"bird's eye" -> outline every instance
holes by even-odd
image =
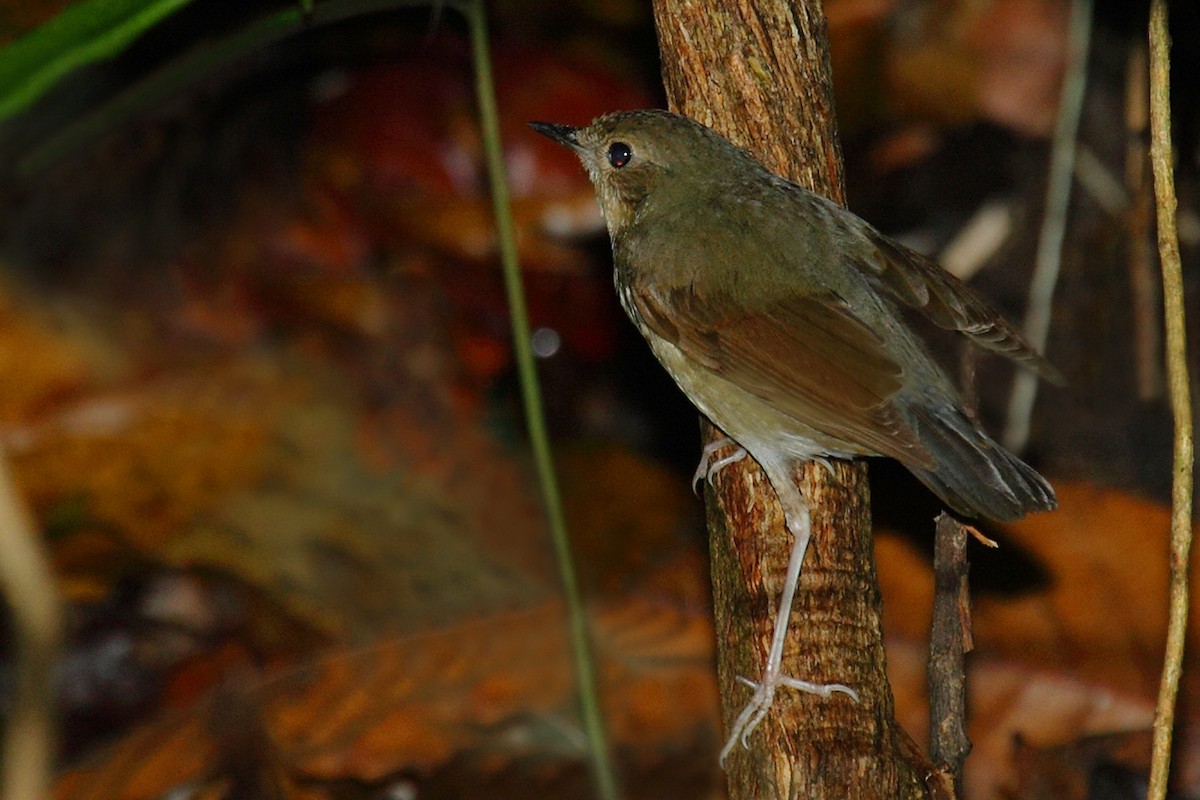
[[[609,146],[607,153],[607,157],[611,165],[615,168],[619,169],[627,165],[632,158],[633,154],[630,146],[623,142],[615,142]]]

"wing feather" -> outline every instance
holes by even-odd
[[[632,292],[635,308],[647,326],[699,364],[770,404],[773,408],[834,439],[873,452],[923,464],[930,460],[913,432],[900,417],[891,401],[903,386],[904,372],[889,356],[879,335],[858,319],[835,296],[793,296],[750,314],[741,310],[725,296],[701,296],[689,287],[660,292],[643,284]]]
[[[866,229],[871,247],[868,257],[856,260],[856,264],[878,290],[918,311],[940,328],[960,332],[985,349],[995,352],[1033,371],[1043,378],[1058,385],[1063,385],[1065,380],[1059,371],[1031,346],[1015,328],[970,287],[955,278],[934,261],[871,229]]]

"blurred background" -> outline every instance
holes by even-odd
[[[280,5],[192,0],[147,30],[117,56],[73,71],[0,127],[0,435],[19,489],[31,507],[67,604],[67,638],[57,676],[63,798],[393,798],[589,796],[590,786],[571,684],[563,609],[526,440],[479,136],[469,43],[457,12],[422,7],[356,16],[240,51],[237,38]],[[1002,548],[972,552],[975,616],[968,798],[1135,798],[1143,795],[1165,622],[1171,422],[1163,389],[1161,308],[1147,142],[1144,2],[1096,1],[1075,172],[1047,354],[1071,383],[1039,392],[1024,456],[1056,484],[1062,509],[1006,527],[984,527]],[[618,310],[607,243],[588,181],[573,156],[524,127],[533,118],[582,125],[603,111],[664,105],[651,9],[637,0],[512,0],[489,9],[503,138],[540,375],[596,643],[612,744],[629,798],[723,796],[703,508],[687,484],[699,454],[697,417]],[[1016,321],[1023,318],[1044,209],[1051,144],[1068,57],[1066,0],[828,0],[826,5],[850,208],[886,232],[941,260]],[[899,719],[918,742],[926,742],[925,674],[935,499],[895,463],[870,468],[889,660]],[[1176,172],[1195,387],[1200,336],[1200,95],[1200,6],[1175,2],[1172,12]],[[1178,797],[1200,797],[1199,672],[1185,673],[1176,773]],[[981,416],[996,435],[1004,431],[1013,374],[1010,365],[981,360],[974,385]],[[12,44],[72,4],[0,1],[0,43]],[[0,692],[12,693],[12,635],[0,639]]]

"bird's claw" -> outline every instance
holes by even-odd
[[[737,682],[754,689],[755,694],[743,709],[733,723],[729,736],[719,756],[719,762],[723,768],[726,760],[738,743],[745,749],[749,748],[749,737],[765,717],[772,706],[776,689],[780,686],[784,686],[820,696],[824,699],[829,699],[834,693],[844,693],[856,702],[860,702],[860,697],[856,691],[843,684],[819,684],[782,675],[764,677],[763,682],[756,682],[737,675]]]
[[[818,684],[781,675],[779,679],[780,684],[805,692],[818,695],[824,699],[829,699],[834,693],[844,693],[857,703],[861,701],[859,694],[853,689],[843,684]]]
[[[699,495],[699,482],[704,479],[711,486],[714,477],[720,470],[732,463],[739,461],[747,455],[746,450],[729,437],[724,437],[707,444],[703,447],[701,459],[692,477],[692,485],[694,493]],[[735,448],[732,453],[719,459],[712,458],[716,452],[727,446],[734,446]]]

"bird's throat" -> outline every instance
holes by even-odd
[[[616,239],[634,222],[646,198],[646,192],[609,180],[601,183],[597,198],[607,227],[611,236]]]

